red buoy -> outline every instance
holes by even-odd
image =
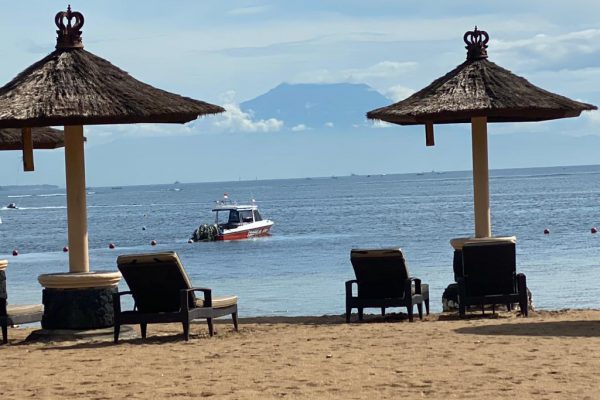
[[[63,252],[65,252],[65,253],[69,251],[69,249],[66,245],[64,248],[63,246]]]
[[[152,240],[150,244],[153,246],[157,245],[157,241],[156,240]]]
[[[598,229],[596,227],[592,227],[591,229],[591,233],[594,234],[598,232]]]
[[[19,253],[17,249],[14,249],[12,253],[13,256],[18,256]]]
[[[550,234],[550,230],[546,228],[545,230],[544,228],[544,234],[546,235]]]
[[[108,249],[114,249],[116,246],[115,247],[114,243],[109,243],[108,247],[110,248]]]

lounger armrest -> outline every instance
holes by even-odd
[[[345,282],[345,286],[346,296],[347,298],[351,298],[352,296],[352,286],[353,284],[357,284],[358,286],[358,282],[355,278],[355,280],[349,280]]]
[[[408,280],[412,282],[414,282],[415,289],[414,293],[417,294],[421,294],[421,279],[419,278],[413,277],[409,277]]]
[[[122,291],[124,292],[119,292],[113,293],[113,303],[114,315],[118,315],[121,311],[121,307],[120,300],[121,296],[128,295],[132,295],[132,291]]]
[[[208,288],[194,287],[193,288],[181,289],[180,292],[180,303],[183,310],[189,310],[190,306],[189,301],[189,294],[195,292],[199,291],[203,292],[204,296],[204,307],[212,307],[212,289]]]

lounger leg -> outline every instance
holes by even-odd
[[[346,310],[346,323],[349,323],[350,321],[351,311],[351,307],[348,307],[347,305]]]
[[[360,307],[358,309],[358,317],[359,321],[363,321],[363,309],[364,308]]]
[[[413,305],[409,305],[411,306],[407,306],[407,310],[409,321],[409,322],[413,322]]]
[[[141,331],[141,335],[143,339],[145,339],[147,335],[147,324],[145,323],[141,323],[140,325]]]
[[[430,311],[429,299],[428,298],[424,300],[425,303],[426,315],[429,315]]]
[[[114,343],[117,344],[119,339],[120,331],[120,326],[119,324],[115,324],[114,327]]]
[[[189,339],[189,329],[190,325],[189,321],[185,321],[183,322],[182,322],[184,334],[184,338],[187,342]]]
[[[238,330],[238,319],[237,312],[233,312],[235,313],[232,313],[232,318],[234,326],[235,331],[237,332]]]
[[[417,306],[419,318],[421,321],[423,318],[423,305],[422,303],[418,303]]]
[[[466,306],[459,301],[459,316],[462,318],[464,318],[466,314]]]
[[[209,336],[211,336],[211,338],[214,334],[214,328],[212,318],[207,318],[208,329],[209,331]]]
[[[384,316],[385,316],[385,307],[381,307],[381,315]]]
[[[7,344],[8,342],[8,328],[7,324],[2,324],[2,338],[3,336],[2,342],[3,344]]]
[[[492,311],[494,315],[495,313],[495,304],[492,304]]]

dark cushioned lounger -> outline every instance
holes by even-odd
[[[359,321],[363,319],[363,308],[380,308],[383,316],[387,307],[407,307],[409,321],[413,322],[413,306],[417,306],[420,319],[422,319],[422,304],[425,303],[427,315],[429,312],[429,294],[428,285],[422,284],[419,278],[410,277],[406,263],[401,249],[351,249],[351,262],[357,279],[346,282],[346,321],[349,322],[352,308],[357,308]],[[353,295],[352,288],[355,283],[357,287],[357,296]]]
[[[479,240],[465,242],[462,251],[462,268],[461,275],[457,279],[459,290],[458,298],[460,315],[465,317],[467,306],[480,305],[483,312],[485,305],[505,304],[510,311],[513,303],[519,303],[522,316],[528,316],[528,308],[526,278],[524,274],[516,272],[516,254],[514,242],[502,242]]]
[[[231,314],[235,330],[238,330],[237,315],[237,296],[217,297],[212,297],[212,289],[206,288],[193,287],[180,260],[175,252],[124,255],[118,256],[117,265],[131,291],[116,293],[114,297],[115,316],[114,341],[118,342],[121,325],[130,324],[140,324],[142,337],[146,338],[146,328],[148,323],[174,323],[179,321],[183,326],[185,340],[189,340],[189,326],[191,321],[197,319],[206,319],[210,336],[214,332],[212,319]],[[121,311],[120,297],[127,294],[132,296],[135,303],[133,311]],[[195,297],[198,292],[203,293],[203,298]]]

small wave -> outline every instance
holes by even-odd
[[[6,197],[11,198],[21,198],[32,197],[32,195],[28,194],[24,195],[9,195]]]
[[[44,206],[42,207],[19,207],[18,210],[33,210],[52,209],[66,209],[66,206]],[[2,209],[6,209],[5,207]]]
[[[42,194],[36,196],[38,197],[51,197],[62,196],[66,196],[66,193],[56,193],[52,194]]]

